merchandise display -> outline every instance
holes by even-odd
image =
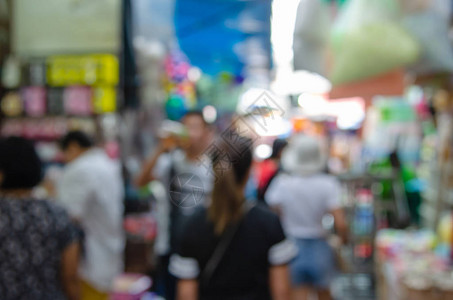
[[[118,83],[119,77],[119,67],[117,58],[113,55],[107,54],[94,54],[92,55],[64,56],[52,56],[47,59],[47,81],[50,86],[88,85],[109,85],[114,86]]]
[[[93,136],[101,135],[107,145],[115,141],[117,134],[111,134],[103,125],[102,119],[109,114],[114,113],[118,110],[116,86],[119,80],[119,66],[117,58],[110,54],[94,54],[92,55],[52,56],[45,59],[31,59],[29,63],[24,58],[21,62],[24,67],[20,67],[18,59],[10,59],[5,62],[6,75],[4,84],[8,89],[1,101],[1,110],[4,117],[2,121],[1,136],[22,136],[46,144],[46,148],[54,150],[45,151],[43,160],[49,163],[62,161],[58,153],[57,140],[70,130],[82,130]],[[118,157],[119,153],[111,152],[114,157]],[[53,153],[53,157],[49,154]]]
[[[450,266],[448,257],[438,255],[436,249],[436,235],[432,232],[428,230],[413,231],[391,230],[387,229],[379,232],[376,239],[377,258],[379,273],[379,287],[378,292],[380,299],[449,299],[453,294],[453,271]]]
[[[186,56],[181,51],[174,51],[168,55],[165,60],[165,67],[166,77],[163,84],[167,94],[167,100],[165,104],[165,108],[168,118],[172,120],[178,120],[189,110],[194,108],[196,103],[195,94],[195,87],[193,82],[189,78],[189,72],[191,67]]]

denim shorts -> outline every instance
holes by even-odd
[[[291,278],[293,286],[298,286],[305,285],[317,288],[329,288],[333,276],[335,272],[335,257],[332,249],[325,239],[297,239],[295,240],[299,250],[297,257],[291,262],[290,266]]]

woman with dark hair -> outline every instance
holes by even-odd
[[[215,180],[210,203],[207,209],[202,208],[188,220],[179,249],[176,254],[172,256],[169,269],[179,279],[177,295],[178,300],[207,299],[261,299],[290,299],[290,292],[288,262],[295,256],[296,246],[286,239],[281,225],[277,216],[265,207],[249,205],[244,196],[244,190],[250,171],[252,160],[251,140],[233,135],[229,138],[224,138],[213,145],[212,157]]]
[[[46,201],[33,199],[32,190],[41,180],[41,164],[32,144],[21,138],[11,137],[0,141],[0,287],[0,299],[5,300],[28,299],[39,300],[58,299],[78,299],[78,283],[77,272],[79,248],[76,229],[72,225],[64,210]]]

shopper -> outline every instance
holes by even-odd
[[[282,151],[287,145],[287,141],[284,139],[277,139],[273,141],[272,149],[272,153],[270,157],[262,162],[259,169],[258,186],[258,200],[264,202],[264,196],[270,184],[276,176],[280,173],[281,169],[280,163]]]
[[[202,112],[192,111],[183,116],[182,122],[187,132],[187,137],[172,135],[161,141],[153,155],[146,161],[142,170],[137,179],[137,186],[143,186],[155,179],[161,181],[167,189],[168,202],[170,206],[168,218],[169,230],[159,230],[159,233],[169,232],[169,237],[160,238],[168,241],[168,245],[159,253],[160,274],[158,282],[164,281],[165,291],[161,292],[168,300],[174,300],[175,280],[168,272],[168,264],[171,253],[175,251],[181,235],[185,220],[194,213],[196,207],[205,205],[207,196],[211,193],[213,179],[211,161],[204,153],[212,141],[212,130],[203,117]]]
[[[85,233],[84,244],[84,253],[79,271],[82,279],[82,299],[108,299],[108,294],[111,289],[114,278],[123,271],[124,232],[122,228],[123,206],[123,185],[120,167],[112,161],[103,150],[94,147],[91,139],[84,133],[80,131],[71,131],[61,141],[61,145],[67,165],[58,188],[58,199],[67,209],[69,213],[81,226]]]
[[[47,201],[34,199],[32,195],[33,188],[41,181],[41,164],[32,144],[24,139],[12,137],[0,141],[0,290],[0,299],[5,300],[27,299],[40,300],[54,299],[59,300],[68,299],[72,300],[79,299],[79,282],[77,274],[77,270],[79,255],[79,245],[77,231],[65,211],[61,208]]]
[[[259,206],[252,206],[244,199],[244,190],[249,175],[252,159],[251,140],[237,136],[216,142],[213,153],[213,167],[216,178],[209,207],[205,208],[201,207],[187,222],[179,249],[171,258],[170,271],[179,278],[177,300],[210,299],[260,299],[290,299],[289,271],[286,264],[295,256],[296,246],[286,239],[277,216],[265,207]]]
[[[335,221],[335,227],[339,235],[346,241],[347,233],[346,225],[340,201],[341,192],[339,184],[335,178],[322,173],[325,168],[326,160],[320,139],[308,136],[297,135],[291,140],[282,155],[282,167],[288,174],[283,173],[277,176],[271,184],[265,196],[266,202],[280,212],[286,233],[297,242],[299,253],[296,259],[290,265],[292,283],[294,288],[294,299],[308,299],[309,293],[313,291],[317,293],[320,300],[331,299],[329,287],[334,270],[335,261],[333,252],[326,240],[326,233],[322,224],[323,217],[327,214],[332,214]]]

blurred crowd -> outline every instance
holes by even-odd
[[[310,294],[317,294],[318,299],[332,299],[329,290],[336,266],[335,252],[327,239],[331,233],[323,225],[323,218],[330,214],[334,220],[334,232],[344,244],[347,240],[347,227],[340,200],[340,186],[335,177],[326,173],[327,150],[320,138],[300,134],[274,141],[271,156],[262,162],[256,162],[253,151],[254,141],[232,126],[222,132],[217,132],[212,124],[207,123],[200,112],[194,111],[186,114],[179,123],[163,124],[158,145],[144,163],[134,182],[138,188],[158,180],[166,189],[166,198],[157,205],[159,246],[156,250],[158,264],[154,281],[155,291],[165,299],[309,299]],[[0,299],[108,299],[114,279],[123,272],[125,237],[123,228],[124,202],[124,185],[119,164],[108,157],[85,132],[71,131],[59,142],[66,166],[55,187],[48,187],[47,199],[37,199],[35,189],[42,181],[42,165],[31,142],[21,138],[11,137],[0,140],[0,295]]]

